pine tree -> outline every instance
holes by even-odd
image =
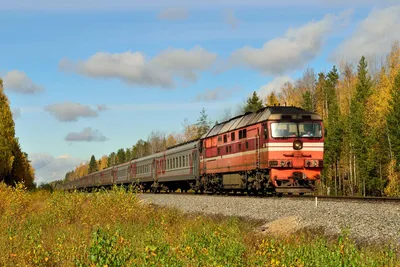
[[[304,91],[306,92],[302,94],[302,108],[308,111],[313,112],[313,101],[311,92],[307,90],[308,91]]]
[[[117,152],[117,157],[116,164],[126,163],[125,162],[126,157],[125,150],[123,148],[120,148]]]
[[[252,97],[249,97],[247,100],[246,104],[244,108],[244,112],[255,112],[264,107],[263,106],[261,99],[258,96],[256,92],[254,90]]]
[[[358,178],[361,181],[359,191],[366,195],[366,181],[370,180],[371,167],[368,163],[369,156],[368,155],[370,152],[369,148],[371,145],[371,138],[367,124],[365,121],[366,113],[365,107],[367,106],[367,102],[372,92],[371,89],[372,86],[371,79],[368,74],[367,63],[364,56],[360,60],[358,67],[358,79],[355,94],[351,102],[350,110],[351,126],[351,135],[353,150],[356,156],[356,162]]]
[[[89,167],[88,172],[89,174],[97,171],[98,169],[97,161],[96,160],[94,155],[92,155],[89,163]]]
[[[391,150],[393,151],[393,155],[397,162],[400,163],[400,70],[395,79],[394,85],[391,89],[391,98],[389,101],[389,111],[387,119],[388,131],[390,142]]]
[[[196,125],[197,127],[197,137],[199,138],[209,131],[210,127],[209,123],[207,119],[208,115],[206,113],[205,109],[203,108],[200,114],[200,116]]]
[[[114,152],[110,153],[110,154],[108,158],[107,164],[107,168],[111,167],[116,165],[116,154],[117,153]]]
[[[131,150],[128,148],[126,148],[125,157],[126,161],[130,161],[132,158]]]
[[[336,90],[339,78],[339,75],[335,66],[333,66],[332,70],[328,73],[327,78],[324,83],[325,86],[324,89],[328,98],[326,99],[328,117],[326,126],[327,134],[325,142],[326,150],[326,166],[325,170],[331,178],[331,180],[335,189],[335,194],[339,193],[338,192],[337,179],[338,181],[338,170],[341,150],[342,136],[342,126],[340,120],[340,113],[337,98]]]
[[[15,131],[13,118],[8,99],[3,90],[2,80],[0,78],[0,181],[10,174],[14,162],[13,149],[15,140]]]

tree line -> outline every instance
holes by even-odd
[[[400,46],[396,41],[387,57],[379,64],[369,64],[364,56],[360,58],[357,67],[345,61],[338,66],[332,66],[331,70],[317,73],[311,68],[305,70],[302,76],[293,82],[288,82],[262,99],[254,92],[241,107],[241,112],[256,111],[264,106],[283,105],[297,106],[309,111],[316,112],[322,116],[325,129],[325,144],[324,167],[322,181],[318,189],[320,194],[337,195],[347,195],[400,196]],[[175,134],[166,135],[160,132],[152,132],[146,141],[140,140],[131,148],[121,149],[97,160],[93,154],[88,164],[82,164],[72,171],[66,174],[66,179],[73,179],[94,171],[99,170],[159,151],[171,146],[199,137],[210,128],[211,123],[207,121],[207,116],[203,108],[200,118],[196,124],[191,125],[186,122],[183,134]]]
[[[28,154],[22,151],[18,138],[15,135],[15,125],[12,112],[10,108],[9,100],[5,94],[4,91],[2,79],[0,79],[0,181],[13,186],[17,183],[23,183],[27,188],[31,189],[36,187],[34,180],[35,172],[29,161]]]

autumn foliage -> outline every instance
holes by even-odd
[[[18,182],[22,182],[29,188],[34,187],[34,168],[29,164],[28,155],[22,151],[18,139],[15,135],[15,126],[12,113],[10,107],[9,101],[4,92],[2,81],[0,78],[0,182],[4,181],[6,184],[13,185]]]

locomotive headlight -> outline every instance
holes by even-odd
[[[285,163],[284,161],[281,161],[281,167],[284,167]]]
[[[314,167],[317,167],[318,163],[318,161],[316,160],[314,160]]]
[[[301,150],[303,148],[303,144],[302,141],[298,140],[295,140],[293,143],[293,149],[296,150]]]

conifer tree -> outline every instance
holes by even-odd
[[[120,148],[117,152],[117,157],[116,164],[126,163],[125,162],[126,157],[125,150],[123,148]]]
[[[89,163],[89,167],[88,172],[89,174],[97,171],[98,169],[97,161],[96,160],[94,155],[92,155]]]
[[[369,130],[365,122],[366,112],[365,108],[372,91],[371,90],[372,85],[371,80],[368,74],[366,58],[363,56],[359,62],[358,69],[358,79],[355,94],[351,102],[350,110],[351,124],[351,135],[353,150],[356,156],[356,164],[358,171],[358,179],[361,181],[359,191],[366,195],[366,181],[369,180],[371,168],[368,163],[369,146],[371,145],[371,137],[369,134]]]
[[[2,80],[0,78],[0,181],[4,180],[11,172],[14,160],[13,151],[14,144],[15,140],[15,131],[13,118],[8,99],[3,90]]]
[[[327,111],[328,115],[326,129],[327,129],[326,144],[326,161],[329,175],[333,183],[332,186],[334,186],[336,195],[338,192],[337,180],[338,178],[338,166],[340,158],[342,137],[342,127],[340,121],[340,112],[337,99],[336,90],[339,78],[339,75],[335,66],[333,66],[332,70],[328,73],[327,78],[324,83],[325,87],[324,90],[327,96]]]
[[[400,164],[400,70],[395,79],[394,85],[391,89],[391,98],[389,101],[389,111],[387,119],[387,122],[391,146],[392,152],[393,150],[393,155],[397,162],[397,164]]]
[[[200,116],[196,125],[197,127],[197,137],[199,138],[209,131],[210,127],[210,125],[207,118],[208,118],[208,114],[207,116],[205,109],[203,108],[200,114]]]
[[[313,112],[313,101],[311,92],[307,90],[302,95],[302,108],[308,111]]]
[[[125,156],[125,160],[128,161],[130,161],[132,158],[131,150],[128,148],[126,148]]]
[[[244,112],[255,112],[264,107],[263,106],[261,99],[258,96],[256,92],[254,91],[252,96],[248,98],[246,104],[244,108]]]

